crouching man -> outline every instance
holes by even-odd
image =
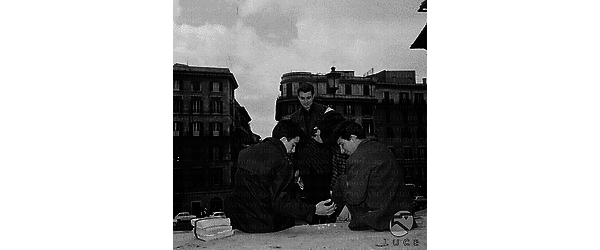
[[[345,203],[351,215],[349,226],[350,230],[367,230],[371,229],[381,231],[389,229],[390,221],[396,212],[403,210],[414,212],[413,205],[408,192],[404,187],[403,176],[394,156],[387,146],[379,142],[366,138],[363,128],[357,123],[350,121],[345,121],[335,128],[333,135],[342,152],[349,155],[347,162],[347,173],[340,176],[333,191],[332,200],[341,206]]]
[[[312,221],[314,215],[330,215],[337,209],[334,203],[326,205],[331,199],[319,202],[315,205],[310,205],[299,201],[290,193],[294,185],[294,170],[291,157],[300,138],[302,132],[299,126],[290,120],[282,120],[272,130],[272,137],[266,139],[241,151],[238,158],[238,169],[234,177],[235,187],[225,200],[225,215],[230,218],[233,228],[250,233],[262,233],[279,231],[295,226],[295,219],[300,219],[308,222]]]

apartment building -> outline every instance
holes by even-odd
[[[234,90],[239,86],[233,74],[226,68],[188,66],[183,64],[175,63],[173,67],[173,155],[174,213],[185,211],[198,215],[205,207],[210,211],[222,211],[224,198],[231,189],[232,177],[239,151],[248,145],[258,141],[258,136],[252,133],[249,124],[251,118],[246,109],[237,102],[234,95]]]

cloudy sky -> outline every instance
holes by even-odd
[[[190,65],[224,67],[230,68],[240,86],[235,93],[239,103],[247,109],[252,119],[250,124],[254,133],[267,138],[275,124],[274,113],[281,75],[291,71],[308,71],[314,73],[327,73],[333,65],[339,70],[350,70],[361,76],[373,67],[375,72],[383,70],[416,70],[418,80],[427,76],[426,50],[409,50],[410,46],[426,23],[426,12],[417,12],[422,0],[378,0],[374,1],[350,0],[175,0],[173,8],[173,62],[186,63]]]

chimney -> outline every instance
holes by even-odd
[[[423,80],[423,84],[426,85],[426,77],[424,77]]]

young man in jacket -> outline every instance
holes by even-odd
[[[273,128],[272,137],[266,139],[241,151],[238,160],[238,169],[234,177],[235,183],[234,189],[225,200],[225,215],[230,218],[233,227],[242,231],[250,233],[262,233],[279,231],[295,226],[295,219],[301,219],[308,222],[312,221],[314,215],[331,215],[335,210],[335,204],[325,205],[330,199],[322,201],[315,205],[307,204],[299,201],[290,193],[294,185],[294,171],[290,154],[293,153],[302,133],[298,125],[288,120],[282,120]]]
[[[347,160],[347,173],[340,176],[333,191],[332,200],[342,207],[344,202],[351,215],[351,221],[348,227],[352,230],[366,230],[370,229],[381,231],[389,229],[389,224],[395,213],[402,210],[414,212],[414,208],[408,192],[404,187],[403,176],[394,156],[387,146],[374,140],[367,139],[363,127],[353,121],[344,121],[335,129],[334,134],[341,151],[350,156]]]
[[[333,156],[330,150],[326,150],[323,145],[314,139],[315,128],[321,123],[326,113],[330,112],[334,109],[328,107],[314,102],[315,92],[314,87],[311,83],[305,82],[301,82],[296,92],[301,105],[300,109],[293,113],[289,118],[299,125],[303,132],[294,157],[294,163],[299,171],[299,175],[303,184],[303,189],[300,193],[301,199],[305,202],[311,204],[316,204],[321,201],[330,197],[329,191],[332,174],[332,169],[331,160]],[[311,224],[328,222],[326,217],[318,216],[314,216],[313,220]]]

